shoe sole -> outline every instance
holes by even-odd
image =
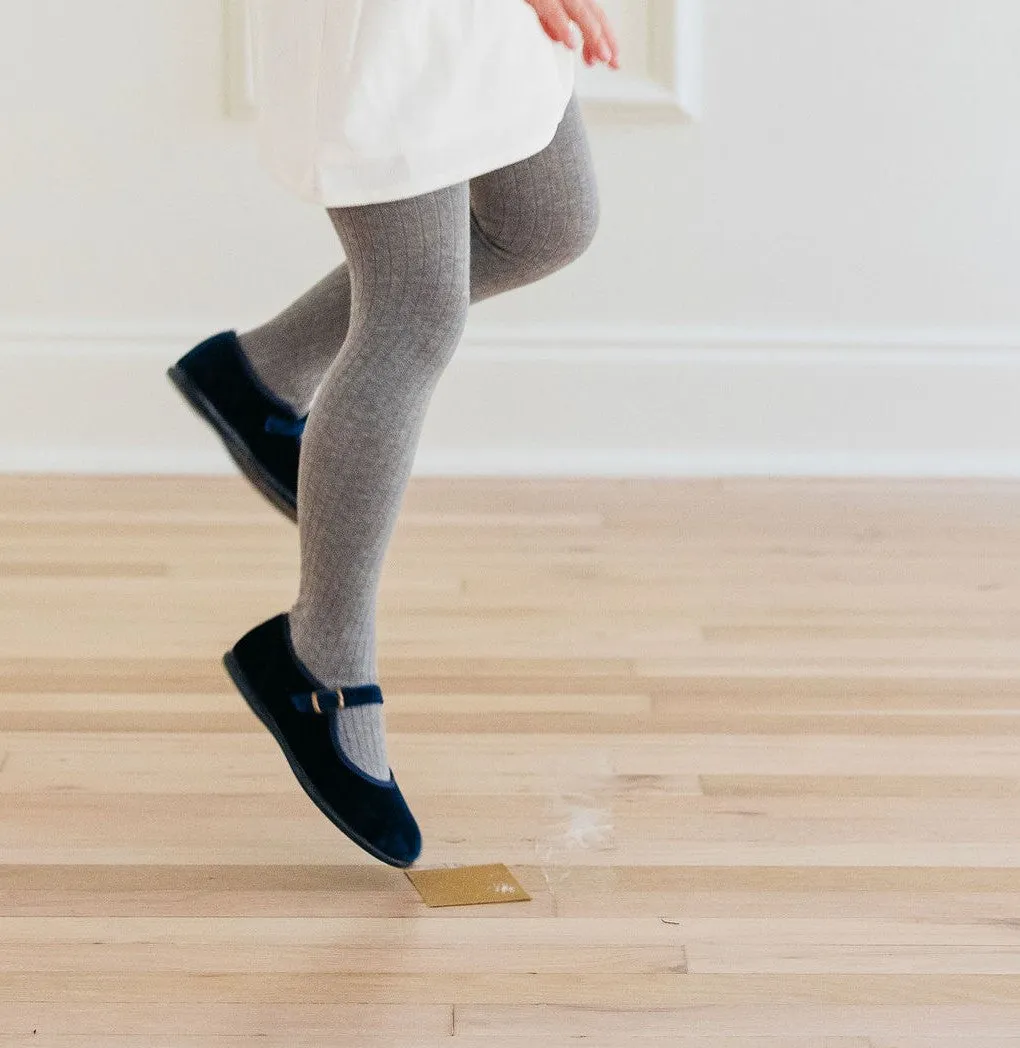
[[[193,410],[217,432],[230,456],[246,478],[273,506],[293,522],[297,523],[297,511],[288,494],[274,477],[266,471],[240,435],[226,420],[182,368],[176,365],[167,370],[167,376]]]
[[[294,774],[303,790],[324,815],[351,840],[370,855],[391,866],[399,868],[407,868],[415,862],[400,862],[382,853],[348,826],[328,804],[306,774],[272,716],[259,699],[247,679],[236,657],[231,650],[223,656],[223,663],[233,682],[253,712],[273,736],[283,752]]]

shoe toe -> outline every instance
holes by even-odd
[[[411,817],[388,827],[376,844],[380,851],[387,855],[396,865],[409,866],[419,858],[422,848],[422,839],[419,828]]]
[[[420,856],[422,839],[418,825],[394,779],[388,786],[373,785],[360,776],[352,775],[347,767],[341,763],[339,776],[331,782],[329,792],[331,806],[354,833],[361,837],[387,861],[394,865],[408,866]]]

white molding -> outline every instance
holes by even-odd
[[[524,328],[516,330],[469,327],[464,343],[435,392],[415,466],[417,475],[824,476],[1020,477],[1020,333],[970,338],[967,334],[796,333],[702,332],[661,329]],[[183,405],[163,375],[167,365],[217,325],[168,325],[146,331],[91,324],[62,329],[35,324],[0,324],[0,388],[5,389],[5,410],[0,416],[0,471],[218,473],[233,469],[214,437]]]
[[[626,69],[610,70],[603,66],[587,69],[579,62],[578,94],[586,106],[617,116],[658,114],[687,120],[697,118],[701,114],[703,67],[703,0],[646,0],[648,15],[647,41],[650,76],[629,74]],[[246,120],[254,117],[257,105],[254,67],[253,22],[250,0],[224,0],[226,111],[234,119]]]
[[[674,58],[672,87],[676,104],[684,114],[696,119],[702,115],[705,49],[703,0],[676,0],[676,34],[675,41],[676,53]]]
[[[255,73],[253,42],[253,18],[249,0],[223,0],[224,13],[225,79],[225,102],[227,115],[235,119],[250,119],[255,116],[256,108]]]
[[[700,117],[702,109],[703,57],[703,0],[645,0],[648,11],[647,41],[650,76],[639,76],[626,72],[626,62],[621,70],[611,70],[601,65],[589,70],[582,65],[579,71],[579,95],[586,105],[616,116],[645,116],[657,113],[668,117],[690,120]]]
[[[469,319],[461,352],[476,355],[487,352],[536,353],[543,359],[560,350],[570,357],[601,352],[682,355],[701,349],[713,354],[722,350],[774,357],[777,352],[833,352],[840,355],[870,353],[882,356],[947,352],[973,354],[966,359],[975,362],[1020,358],[1020,330],[958,329],[775,329],[761,330],[731,327],[683,327],[674,325],[536,324],[488,324]],[[19,342],[40,343],[72,353],[97,345],[175,343],[192,341],[215,327],[222,318],[152,323],[83,320],[63,325],[29,318],[0,318],[0,358]]]

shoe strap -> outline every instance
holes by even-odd
[[[294,420],[286,418],[280,415],[269,415],[264,424],[265,433],[302,438],[308,416]]]
[[[291,700],[296,709],[302,713],[324,714],[328,711],[365,705],[383,703],[381,688],[375,684],[369,684],[343,688],[339,690],[319,689],[310,692],[291,694]]]

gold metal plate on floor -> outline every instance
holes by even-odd
[[[405,874],[418,891],[427,906],[434,907],[527,901],[531,898],[504,864],[450,868],[405,870]]]

